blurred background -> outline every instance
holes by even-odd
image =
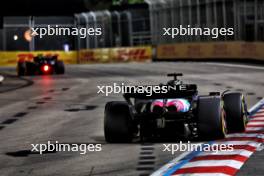
[[[155,47],[161,44],[173,44],[203,42],[228,42],[232,41],[249,42],[259,42],[264,41],[264,0],[118,0],[108,1],[104,0],[100,1],[90,0],[71,0],[66,1],[58,0],[54,1],[50,0],[41,0],[37,1],[29,0],[20,1],[16,0],[11,0],[1,4],[1,8],[0,50],[5,51],[27,51],[60,50],[64,51],[75,50],[79,51],[83,49],[104,48],[140,46],[150,46]],[[78,36],[45,36],[45,38],[34,37],[30,37],[29,30],[32,27],[46,27],[49,25],[63,27],[91,28],[101,27],[103,32],[101,36],[89,36],[83,39]],[[216,40],[209,36],[181,36],[173,39],[169,36],[162,36],[163,27],[179,27],[179,25],[204,28],[205,27],[213,28],[217,27],[234,28],[235,34],[232,36],[220,36]],[[154,48],[154,54],[157,48]]]

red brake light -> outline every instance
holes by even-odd
[[[49,67],[48,65],[44,65],[43,70],[46,72],[48,72],[50,68]]]

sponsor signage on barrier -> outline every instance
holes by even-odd
[[[83,50],[80,50],[79,53],[79,62],[80,64],[91,63],[98,63],[109,62],[110,60],[110,55],[109,50],[111,49],[87,49]]]
[[[64,61],[67,64],[75,64],[76,62],[77,55],[76,51],[65,52],[63,51],[38,51],[30,52],[10,51],[6,51],[4,52],[0,52],[0,65],[16,65],[18,60],[31,60],[36,56],[41,54],[42,55],[46,56],[53,55],[57,55],[59,59]]]
[[[229,58],[236,59],[249,59],[264,60],[264,43],[258,42],[198,42],[196,43],[189,43],[173,44],[169,44],[159,45],[157,48],[157,59],[193,59],[191,58],[197,59],[201,59],[205,58],[207,59],[222,58],[231,59]]]
[[[125,47],[121,48],[114,48],[94,49],[89,49],[81,50],[79,53],[79,63],[89,63],[108,62],[120,62],[139,61],[143,61],[150,60],[152,57],[152,48],[150,47]]]
[[[152,51],[151,47],[137,47],[131,48],[127,47],[129,48],[113,48],[111,52],[111,57],[112,61],[123,61],[121,62],[128,61],[143,61],[148,60],[152,58]]]
[[[16,65],[17,61],[21,59],[26,60],[30,60],[34,57],[40,54],[45,56],[50,55],[58,55],[58,58],[64,61],[65,63],[70,64],[80,63],[80,64],[91,63],[95,63],[118,62],[141,61],[152,60],[152,48],[149,46],[145,46],[143,47],[133,47],[111,48],[88,49],[77,51],[71,51],[67,52],[61,51],[35,51],[31,52],[21,51],[8,51],[0,52],[0,65]]]

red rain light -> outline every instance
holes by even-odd
[[[44,65],[43,70],[46,72],[48,72],[50,68],[49,67],[48,65]]]

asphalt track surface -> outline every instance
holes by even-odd
[[[114,83],[147,84],[156,84],[167,81],[166,74],[170,72],[181,72],[185,74],[183,79],[190,83],[197,83],[200,94],[206,94],[211,91],[223,91],[227,89],[239,91],[245,93],[250,108],[263,97],[264,78],[264,67],[216,63],[188,62],[163,62],[159,63],[140,63],[118,64],[75,65],[67,66],[66,75],[24,77],[35,84],[11,91],[2,91],[0,97],[0,176],[49,175],[71,175],[75,176],[104,175],[128,176],[141,175],[148,175],[175,157],[179,156],[183,152],[177,152],[173,155],[167,152],[163,152],[163,147],[161,143],[149,144],[106,144],[103,133],[103,118],[104,106],[107,101],[122,100],[122,96],[113,94],[107,97],[102,94],[97,94],[97,85],[110,85]],[[102,144],[102,152],[89,152],[82,156],[77,152],[53,152],[40,155],[31,151],[31,144],[46,143],[49,141],[59,141],[59,143],[96,144]],[[254,154],[242,168],[238,175],[260,175],[264,173],[263,151]],[[5,67],[0,69],[1,73],[15,74],[15,68]],[[5,90],[3,83],[1,90]]]

